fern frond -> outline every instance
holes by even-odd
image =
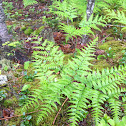
[[[90,97],[88,97],[89,91],[93,91],[84,87],[86,86],[82,83],[78,83],[74,82],[73,85],[76,85],[76,87],[73,91],[73,93],[71,93],[71,99],[70,103],[73,105],[69,106],[68,114],[69,113],[68,115],[70,116],[69,118],[69,122],[71,122],[70,124],[74,126],[77,125],[77,122],[82,121],[85,116],[88,112],[86,110],[88,107],[89,101],[86,99]]]
[[[93,108],[92,110],[92,114],[94,118],[96,124],[99,122],[103,114],[103,111],[101,110],[105,109],[101,107],[102,103],[103,105],[105,101],[108,101],[108,99],[114,98],[114,99],[119,97],[119,94],[126,91],[126,89],[119,88],[118,85],[119,83],[119,85],[125,80],[126,74],[126,66],[123,67],[119,67],[118,70],[115,66],[114,70],[112,67],[110,70],[108,68],[106,71],[104,70],[103,69],[101,74],[97,69],[97,72],[93,71],[93,73],[88,72],[87,76],[86,78],[77,76],[78,74],[76,76],[77,79],[76,80],[82,83],[76,83],[77,91],[75,90],[73,90],[74,93],[72,94],[73,98],[73,102],[70,102],[74,104],[75,105],[70,106],[71,108],[74,106],[74,108],[77,112],[77,113],[81,112],[80,110],[79,112],[75,109],[76,104],[75,103],[80,101],[79,97],[77,101],[77,96],[81,96],[81,97],[89,99],[93,102],[91,103]],[[79,114],[77,116],[76,114],[76,113],[73,114],[72,111],[73,110],[68,110],[72,112],[70,119],[71,120],[73,120],[73,122],[72,124],[79,120],[82,117],[81,115],[80,118],[78,118]],[[114,109],[115,113],[112,114],[116,115],[114,117],[120,113],[117,114],[117,110],[119,113],[119,109]],[[80,109],[85,109],[84,107],[84,103],[80,102],[83,107]],[[82,94],[84,95],[83,96],[81,95],[81,91],[83,88],[83,92],[86,92]],[[118,105],[116,106],[120,106],[120,102],[117,102]],[[88,103],[86,100],[83,102]],[[112,110],[115,107],[111,107]],[[81,88],[78,86],[81,85]],[[73,116],[75,114],[76,116],[73,117]],[[76,89],[75,86],[74,89]],[[81,74],[82,76],[82,73]],[[74,86],[74,83],[73,84]]]
[[[122,10],[121,13],[118,9],[117,14],[113,9],[112,11],[108,9],[105,11],[109,13],[107,14],[109,17],[109,19],[115,19],[114,22],[120,23],[124,25],[126,25],[126,17],[124,12]],[[120,30],[125,30],[126,28],[126,27],[124,27]]]
[[[61,53],[61,50],[58,51],[59,46],[58,48],[58,46],[54,46],[54,43],[46,41],[42,44],[43,45],[36,48],[39,49],[44,49],[40,51],[34,51],[33,53],[34,61],[33,59],[34,63],[34,67],[38,73],[36,76],[40,75],[39,74],[40,72],[40,74],[44,72],[46,76],[46,73],[48,78],[49,76],[49,72],[46,71],[52,70],[59,69],[60,72],[60,70],[63,66],[63,60],[64,56],[62,51]],[[53,71],[50,71],[50,74],[52,74],[51,72]]]
[[[85,16],[79,24],[80,27],[88,27],[93,28],[100,31],[100,30],[97,26],[97,25],[105,27],[103,26],[107,26],[104,24],[106,23],[105,18],[104,19],[101,15],[99,18],[99,15],[95,16],[94,20],[93,17],[93,13],[88,20],[87,22],[87,18],[86,14]]]
[[[32,98],[30,98],[26,101],[24,107],[22,108],[26,110],[26,109],[31,107],[35,107],[35,109],[38,105],[40,110],[41,109],[43,111],[40,111],[40,115],[37,122],[39,122],[44,118],[50,113],[52,112],[54,108],[57,109],[57,107],[55,103],[56,101],[59,105],[60,103],[60,93],[61,87],[56,89],[52,87],[50,87],[53,82],[54,84],[54,78],[57,76],[53,74],[57,68],[60,71],[63,66],[63,59],[64,57],[63,52],[59,51],[57,46],[54,46],[54,43],[53,43],[46,41],[40,47],[36,49],[44,49],[40,51],[35,51],[33,54],[34,60],[33,65],[36,72],[37,70],[36,79],[40,80],[38,87],[38,89],[34,89],[31,93],[33,94],[29,96]]]
[[[69,59],[68,64],[63,64],[63,60],[64,54],[59,51],[55,50],[59,49],[52,44],[47,43],[43,43],[42,47],[46,48],[40,52],[39,51],[34,53],[34,69],[38,73],[36,76],[40,81],[38,88],[33,90],[30,98],[26,102],[23,108],[26,109],[32,107],[37,108],[41,110],[38,116],[38,123],[48,116],[57,109],[56,101],[60,106],[61,104],[60,99],[64,98],[63,96],[68,97],[71,104],[68,108],[68,112],[70,125],[75,126],[80,121],[85,118],[88,113],[86,110],[92,106],[92,115],[96,125],[98,124],[103,114],[103,109],[105,109],[101,106],[106,100],[110,105],[111,110],[112,108],[114,118],[119,118],[120,114],[120,107],[121,103],[125,108],[125,97],[123,97],[123,101],[118,100],[119,96],[126,91],[126,89],[120,86],[124,83],[126,76],[126,65],[120,67],[116,67],[109,69],[103,69],[101,73],[99,70],[95,71],[90,69],[91,64],[89,61],[93,59],[95,49],[94,48],[96,44],[97,38],[91,43],[89,44],[87,48],[81,50],[83,51],[78,50],[78,55],[70,60]],[[55,83],[54,78],[57,76],[52,74],[56,69],[60,69],[60,77]]]
[[[123,97],[122,98],[123,104],[122,107],[123,105],[125,116],[126,114],[126,94],[125,92]]]
[[[87,113],[86,109],[88,108],[86,103],[89,103],[89,101],[87,100],[89,92],[90,91],[92,91],[93,90],[85,87],[85,83],[83,82],[83,78],[88,75],[88,71],[92,71],[91,70],[89,67],[91,64],[88,62],[93,58],[89,56],[93,56],[92,52],[93,52],[96,50],[93,48],[96,44],[96,40],[89,44],[87,49],[82,49],[83,52],[82,52],[79,50],[78,49],[79,56],[78,56],[75,58],[73,58],[73,61],[68,61],[67,67],[66,65],[61,73],[62,79],[57,83],[62,83],[62,85],[65,85],[64,89],[62,89],[62,93],[70,99],[70,103],[72,103],[72,105],[68,108],[70,108],[69,113],[68,115],[70,116],[69,121],[70,123],[71,121],[71,125],[76,125],[77,123],[77,121],[82,120],[86,113]]]
[[[113,9],[112,11],[108,10],[109,14],[108,15],[112,17],[110,18],[114,18],[117,19],[113,22],[116,22],[126,25],[126,17],[123,11],[119,12],[121,11],[117,11],[117,14]]]
[[[50,8],[51,11],[49,12],[52,12],[54,14],[58,15],[58,16],[63,18],[63,16],[66,20],[67,18],[70,19],[72,22],[73,18],[76,18],[77,16],[77,8],[76,10],[75,5],[72,1],[71,3],[71,0],[69,1],[65,0],[62,2],[58,1],[54,2],[52,6]]]
[[[82,17],[83,17],[86,12],[87,6],[87,1],[85,0],[81,1],[83,0],[73,0],[70,2],[74,3],[74,6],[77,10],[77,14]]]
[[[65,33],[69,33],[67,34],[66,35],[66,41],[70,40],[68,39],[71,38],[74,36],[81,36],[82,35],[82,31],[80,29],[76,29],[75,27],[70,25],[66,25],[62,23],[60,23],[60,27],[59,25],[60,29],[62,29]]]
[[[115,120],[119,119],[120,112],[121,102],[118,100],[114,98],[111,98],[107,101],[109,101],[109,105],[111,109],[111,110],[113,113],[112,112],[114,119],[115,117]]]
[[[92,114],[94,118],[95,124],[97,124],[100,120],[103,114],[103,112],[104,108],[100,105],[104,104],[104,100],[105,102],[108,97],[107,95],[101,93],[100,91],[95,90],[93,91],[92,91],[90,95],[92,96],[92,97],[91,101],[92,99],[92,104],[91,102],[93,109],[92,110]]]

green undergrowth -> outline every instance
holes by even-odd
[[[108,51],[110,47],[111,47],[111,48],[115,53],[118,52],[122,51],[122,50],[126,49],[126,42],[124,41],[119,41],[111,40],[113,41],[109,41],[102,44],[101,45],[99,44],[98,48],[103,50]]]
[[[42,48],[46,46],[47,46],[44,52],[37,51],[34,51],[33,56],[34,62],[30,63],[27,69],[23,69],[21,68],[17,69],[17,74],[15,71],[14,76],[19,77],[21,71],[21,74],[23,71],[23,77],[19,78],[17,82],[15,83],[18,84],[25,85],[29,85],[31,86],[27,89],[30,91],[29,97],[30,101],[26,102],[27,100],[21,105],[25,104],[24,103],[28,105],[28,109],[31,104],[32,103],[28,103],[33,100],[32,97],[39,98],[38,103],[36,98],[36,103],[33,104],[33,106],[37,106],[33,109],[31,106],[30,109],[25,113],[33,112],[31,111],[41,110],[41,106],[46,106],[49,102],[45,103],[46,99],[46,95],[44,94],[44,90],[49,88],[50,91],[50,84],[51,86],[51,91],[52,93],[52,88],[54,91],[58,89],[56,89],[56,85],[58,85],[61,87],[60,83],[64,83],[62,81],[62,77],[64,78],[67,83],[67,78],[70,79],[70,88],[68,84],[67,86],[69,87],[68,89],[64,89],[63,93],[58,97],[58,101],[56,100],[53,105],[51,115],[47,112],[48,116],[47,118],[43,118],[43,119],[40,124],[37,124],[36,120],[38,120],[38,115],[40,114],[41,116],[41,111],[36,113],[31,114],[32,116],[31,122],[37,126],[42,125],[48,126],[52,125],[52,121],[53,122],[56,115],[61,106],[61,103],[63,103],[63,100],[61,100],[63,96],[64,95],[70,97],[72,97],[71,96],[68,92],[75,86],[72,91],[74,92],[81,89],[77,89],[80,88],[74,85],[78,85],[80,80],[87,81],[80,78],[74,78],[77,76],[73,75],[75,74],[74,67],[77,67],[78,62],[81,63],[78,59],[77,61],[75,59],[81,57],[82,54],[83,56],[83,52],[78,51],[76,56],[73,55],[75,54],[65,54],[65,55],[59,51],[57,52],[58,47],[54,48],[54,47],[53,43],[49,44],[50,43],[47,42],[43,43],[43,47],[36,47],[34,48],[39,48],[44,49]],[[61,111],[56,120],[55,125],[59,125],[59,123],[66,124],[67,124],[67,120],[70,123],[72,123],[67,119],[71,117],[67,114],[67,110],[69,112],[71,109],[71,107],[67,107],[72,105],[74,110],[74,101],[70,98],[69,99],[70,101],[64,105]],[[93,59],[91,63],[94,64],[90,66],[86,72],[85,70],[85,74],[88,75],[88,71],[92,69],[96,70],[99,74],[100,74],[97,70],[98,68],[100,72],[105,71],[103,72],[108,71],[108,68],[111,68],[111,71],[113,71],[110,64],[105,60],[107,59],[101,60],[97,60]],[[14,106],[18,106],[18,100],[14,97],[11,98],[4,101],[4,105],[5,107]],[[11,119],[7,124],[11,125],[12,124],[18,125],[22,119],[19,116],[19,119]],[[20,108],[16,107],[15,112],[18,115],[23,113],[22,108]],[[85,59],[84,62],[87,63],[80,69],[87,69],[84,67],[88,67],[86,65],[89,62],[86,62],[85,55],[83,58]],[[76,73],[82,76],[81,70],[80,72]],[[16,92],[20,90],[15,87]],[[85,119],[86,117],[86,113],[88,113],[89,112],[85,111]],[[69,69],[68,65],[70,62],[71,64]],[[125,87],[124,83],[120,86]],[[61,59],[57,58],[59,54]],[[76,62],[77,63],[71,63],[75,60]],[[91,78],[91,74],[89,71],[89,75]],[[77,96],[73,96],[76,100]],[[94,116],[92,116],[90,120],[92,120]],[[81,84],[80,87],[83,87],[83,84]],[[41,95],[38,96],[38,95],[41,91]],[[17,110],[18,109],[20,110],[19,114]],[[85,49],[83,51],[86,53]],[[112,47],[113,50],[113,44],[111,47]],[[88,104],[90,103],[87,100]],[[57,103],[57,106],[54,105]],[[79,53],[81,54],[79,57]],[[57,108],[55,111],[55,107]],[[84,118],[80,117],[83,118],[79,120],[81,120]],[[61,60],[60,61],[60,62],[57,61]],[[57,94],[59,94],[58,91]],[[63,73],[66,72],[65,74]],[[74,81],[76,82],[71,82]],[[80,92],[75,92],[78,93]],[[53,102],[51,99],[50,100]],[[11,102],[14,101],[16,102]]]
[[[97,50],[98,49],[106,51],[104,52],[105,53],[99,56],[97,56],[97,59],[90,62],[94,64],[93,65],[91,68],[96,70],[97,69],[102,70],[104,68],[105,70],[108,66],[109,69],[111,66],[118,66],[120,64],[120,60],[122,59],[124,54],[126,50],[126,43],[123,41],[119,41],[111,40],[113,41],[108,41],[102,44],[98,44]]]
[[[26,69],[17,69],[12,72],[14,76],[10,79],[18,79],[13,87],[15,91],[21,94],[20,98],[17,101],[14,96],[4,101],[4,107],[14,106],[18,106],[20,101],[20,107],[15,107],[15,115],[19,115],[25,112],[27,113],[35,111],[40,111],[32,114],[32,120],[30,120],[34,125],[51,126],[58,111],[62,106],[62,108],[56,120],[55,125],[72,125],[70,126],[78,125],[78,123],[84,119],[88,118],[89,113],[91,115],[90,122],[92,122],[92,125],[105,125],[107,126],[111,124],[119,126],[122,125],[121,118],[124,123],[125,119],[126,105],[125,91],[126,93],[125,84],[126,74],[125,57],[121,51],[125,50],[126,44],[122,41],[110,41],[103,44],[99,45],[99,49],[105,50],[105,56],[103,56],[103,59],[97,60],[93,59],[95,50],[96,40],[95,40],[89,44],[88,48],[84,49],[81,51],[77,50],[77,54],[73,56],[73,54],[64,55],[63,52],[57,50],[59,47],[53,45],[53,43],[47,41],[40,46],[34,48],[42,50],[43,51],[34,51],[33,55],[33,64]],[[117,0],[117,5],[119,6],[114,6],[116,1],[96,2],[96,8],[94,8],[94,13],[87,22],[87,17],[82,14],[86,14],[86,9],[87,1],[85,0],[85,4],[78,3],[78,1],[76,0],[65,1],[61,2],[56,0],[50,9],[51,13],[51,17],[56,17],[56,21],[53,22],[53,20],[45,22],[40,22],[44,24],[50,24],[57,27],[58,23],[55,26],[55,22],[63,22],[60,25],[60,30],[67,33],[67,37],[66,42],[70,38],[74,36],[81,36],[85,33],[87,35],[91,34],[94,35],[92,28],[100,31],[100,27],[98,25],[105,27],[108,19],[112,19],[111,23],[115,22],[125,25],[124,3]],[[43,27],[36,29],[38,30],[32,31],[35,29],[29,25],[34,25],[37,20],[33,21],[31,18],[30,21],[13,25],[14,30],[9,25],[9,33],[14,32],[16,36],[15,29],[21,27],[20,32],[29,35],[34,32],[35,34],[39,34]],[[12,3],[4,2],[5,6],[5,14],[11,13],[8,18],[15,19],[22,15],[22,9],[16,12],[13,7]],[[115,28],[106,32],[112,34],[115,39],[121,37],[120,30],[115,27]],[[24,120],[19,117],[18,118],[14,118],[8,121],[8,125],[18,125]],[[118,56],[119,60],[123,57],[123,64],[119,66]],[[25,6],[35,2],[29,1],[29,3],[24,1]],[[66,97],[69,99],[63,106],[63,103]],[[10,69],[4,68],[7,74]],[[34,8],[32,8],[28,11],[34,12]],[[116,10],[122,7],[122,11],[118,11]],[[10,12],[8,11],[8,7],[10,7]],[[78,21],[74,21],[75,17]],[[119,97],[123,98],[120,101]],[[109,40],[114,38],[108,38]],[[23,86],[23,88],[18,89]],[[26,17],[29,15],[25,15]]]
[[[50,117],[53,113],[58,112],[58,108],[63,104],[62,98],[67,97],[69,98],[69,105],[66,112],[68,116],[67,122],[71,125],[77,125],[77,122],[81,121],[85,118],[87,113],[88,113],[87,109],[92,108],[92,119],[97,126],[104,113],[102,110],[106,109],[101,105],[105,102],[109,102],[109,108],[114,112],[112,117],[119,118],[120,104],[125,106],[124,101],[119,101],[118,98],[120,96],[121,92],[125,92],[125,88],[121,87],[121,88],[117,87],[122,84],[125,79],[126,75],[125,66],[120,66],[119,68],[115,67],[111,67],[109,71],[108,67],[104,69],[100,72],[100,70],[92,71],[89,67],[93,65],[89,61],[93,59],[93,53],[95,50],[94,48],[96,44],[96,40],[90,44],[86,49],[82,49],[82,51],[78,50],[77,56],[69,60],[65,65],[63,60],[65,56],[60,50],[58,52],[58,47],[53,45],[54,43],[46,41],[39,47],[34,47],[45,51],[41,51],[43,52],[38,51],[34,51],[33,56],[34,60],[34,70],[37,71],[36,78],[40,80],[37,88],[32,90],[30,96],[29,94],[29,99],[25,100],[25,104],[23,107],[23,111],[26,111],[29,107],[29,109],[34,108],[40,111],[37,120],[37,124],[41,124],[46,117]],[[59,78],[57,78],[57,72],[61,73]]]
[[[95,70],[100,69],[98,70],[102,71],[102,69],[111,68],[111,65],[108,63],[107,63],[106,59],[102,59],[102,60],[97,61],[99,60],[94,60],[90,62],[94,65],[91,67],[91,68]]]
[[[24,66],[24,70],[19,69],[20,72],[23,72],[23,78],[20,78],[17,83],[22,83],[26,87],[22,90],[29,90],[29,93],[26,98],[22,98],[24,99],[20,105],[26,109],[20,108],[21,113],[20,112],[17,114],[22,114],[24,112],[28,113],[34,111],[39,111],[32,114],[31,122],[36,125],[51,125],[57,113],[61,106],[64,101],[62,98],[68,97],[70,102],[66,102],[62,108],[56,120],[55,125],[57,125],[61,122],[63,124],[67,124],[67,122],[72,125],[77,125],[77,122],[81,121],[86,118],[88,113],[87,109],[92,107],[92,115],[91,119],[95,120],[97,124],[101,118],[100,116],[102,112],[96,110],[96,108],[105,110],[100,106],[106,101],[112,103],[113,105],[110,109],[116,112],[115,113],[116,119],[118,114],[119,109],[118,107],[116,111],[113,104],[111,100],[114,97],[110,97],[112,93],[118,96],[119,96],[120,92],[123,92],[125,86],[122,81],[125,77],[125,67],[117,69],[116,67],[112,68],[110,64],[106,62],[106,59],[97,61],[91,56],[95,56],[91,53],[94,52],[94,46],[90,46],[82,51],[77,50],[77,55],[69,54],[65,55],[59,50],[58,52],[58,47],[51,43],[46,41],[39,47],[33,47],[35,48],[45,50],[43,51],[34,51],[33,56],[33,62],[29,64],[25,63],[29,66]],[[13,106],[18,106],[17,102],[11,102],[15,99],[11,98],[12,99],[5,100],[4,104],[6,107]],[[114,70],[118,72],[122,76],[116,77],[118,75],[114,73]],[[112,85],[106,89],[103,85],[109,85],[110,83],[114,85]],[[93,100],[88,94],[89,89],[92,97],[93,95]],[[118,102],[123,105],[122,102],[117,100],[118,99],[116,96],[117,104],[118,106]],[[119,89],[117,85],[118,84],[120,85],[120,81],[122,89]],[[84,98],[88,98],[93,102],[91,103]],[[87,61],[92,59],[92,64]],[[101,102],[96,98],[101,97]],[[14,119],[12,119],[9,124],[13,123]],[[21,118],[17,120],[16,124],[20,123],[18,122]],[[92,50],[90,54],[89,54],[88,50]],[[116,78],[117,83],[113,82]],[[106,94],[108,90],[110,94]],[[84,95],[83,92],[88,92]],[[91,70],[92,66],[94,70]],[[83,86],[87,84],[87,87]],[[97,91],[101,89],[101,92]],[[16,107],[15,112],[17,115],[16,108]],[[38,122],[34,121],[38,119]],[[92,86],[95,88],[97,89],[93,89]],[[42,116],[44,119],[41,120]],[[98,80],[101,78],[100,82]],[[47,118],[45,118],[46,114]],[[110,68],[111,70],[107,69]]]

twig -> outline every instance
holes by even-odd
[[[102,41],[104,40],[112,34],[108,34],[107,36],[103,38],[100,42],[104,42]]]
[[[62,107],[63,107],[65,103],[68,99],[68,97],[67,97],[61,106],[56,116],[55,117],[54,121],[53,122],[53,126],[55,123],[56,119],[58,116],[60,112]]]
[[[23,116],[23,114],[19,115],[17,115],[9,117],[4,118],[0,118],[0,120],[2,120],[11,119],[11,118]],[[43,110],[37,110],[39,111],[35,111],[24,114],[27,115],[41,111]]]
[[[117,25],[107,24],[105,25],[112,27],[110,26],[122,27],[126,27],[126,26],[122,25]]]

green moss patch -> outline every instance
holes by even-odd
[[[115,53],[123,50],[126,49],[126,42],[122,41],[116,41],[115,40],[106,42],[103,44],[102,45],[100,44],[98,48],[102,50],[109,51],[110,46],[111,48],[113,51],[114,53],[115,51]]]
[[[107,63],[105,59],[103,60],[97,61],[93,61],[94,66],[93,67],[92,69],[97,70],[95,69],[100,69],[98,70],[102,71],[102,69],[104,69],[108,67],[109,68],[112,66],[108,63]]]

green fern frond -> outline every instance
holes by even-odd
[[[126,11],[126,1],[124,0],[120,0],[121,7]]]
[[[88,109],[88,105],[86,105],[90,103],[89,102],[87,99],[88,97],[88,93],[89,93],[87,89],[87,87],[86,89],[83,83],[75,83],[74,81],[73,85],[76,85],[76,87],[73,91],[73,93],[71,93],[71,99],[70,103],[73,105],[69,106],[68,114],[69,113],[68,115],[70,116],[69,118],[69,122],[72,122],[69,124],[73,125],[77,125],[77,122],[82,121],[85,116],[88,112],[85,110]],[[90,88],[89,91],[91,91]]]
[[[109,13],[106,15],[110,16],[107,18],[111,19],[115,19],[114,22],[120,23],[124,25],[126,25],[126,17],[124,12],[122,10],[120,13],[119,9],[116,13],[113,9],[112,11],[108,9],[105,11]],[[126,27],[123,27],[122,30],[126,29]]]
[[[103,69],[101,73],[99,70],[95,71],[90,69],[91,64],[89,61],[93,59],[95,48],[96,43],[97,39],[96,39],[91,43],[84,49],[82,51],[78,50],[78,55],[70,60],[69,59],[68,64],[63,64],[63,58],[64,56],[62,52],[58,51],[57,52],[58,48],[53,45],[53,44],[46,42],[42,45],[45,49],[41,51],[36,51],[34,54],[34,69],[38,73],[36,76],[40,81],[38,85],[38,88],[33,90],[30,97],[26,102],[23,108],[26,109],[32,107],[42,110],[39,113],[37,123],[41,122],[45,118],[58,109],[56,103],[61,104],[61,100],[64,96],[69,98],[70,105],[68,108],[68,113],[69,117],[68,122],[73,126],[77,125],[77,122],[81,121],[88,114],[87,109],[92,107],[92,114],[95,124],[98,124],[103,114],[103,109],[102,104],[107,101],[110,105],[111,110],[112,108],[114,118],[119,118],[120,114],[120,107],[122,104],[125,108],[125,97],[123,97],[123,101],[118,100],[119,96],[126,91],[126,89],[119,87],[124,83],[126,76],[126,66],[116,67],[109,69]],[[52,73],[57,69],[61,70],[60,71],[60,78],[55,82],[56,75]]]
[[[85,0],[81,1],[83,0],[73,0],[70,2],[74,3],[74,6],[77,10],[77,14],[82,17],[83,17],[86,12],[87,6],[87,1]]]
[[[82,31],[79,29],[77,29],[73,26],[69,25],[69,26],[62,23],[60,23],[60,27],[59,25],[60,29],[62,29],[65,33],[69,33],[67,34],[66,35],[66,41],[70,40],[68,39],[71,38],[74,36],[74,37],[78,36],[82,36]]]
[[[65,0],[62,2],[58,1],[54,2],[52,6],[50,8],[51,11],[49,12],[52,12],[54,14],[58,15],[58,16],[63,18],[63,16],[66,20],[67,18],[70,19],[72,22],[73,18],[76,18],[77,16],[77,8],[76,10],[75,5],[72,1],[71,3],[71,0],[69,1]]]
[[[46,41],[42,44],[43,45],[36,48],[40,50],[41,48],[41,51],[34,51],[33,53],[34,61],[33,59],[34,63],[34,66],[36,70],[37,71],[38,71],[37,77],[40,74],[38,73],[42,73],[44,72],[46,76],[46,73],[48,77],[49,75],[49,73],[46,71],[51,70],[59,69],[60,72],[60,70],[63,66],[63,60],[64,56],[62,51],[61,53],[61,50],[58,51],[59,46],[58,48],[58,46],[54,46],[54,43]],[[53,74],[51,72],[53,71],[50,71],[50,74]]]
[[[123,105],[125,116],[126,114],[126,94],[125,92],[123,97],[122,98],[123,104],[122,107]]]
[[[112,98],[107,101],[109,101],[109,105],[111,109],[113,116],[115,119],[119,119],[120,112],[121,102],[118,100],[114,98]]]
[[[113,10],[109,12],[111,13],[107,14],[112,17],[110,18],[114,18],[117,19],[113,22],[117,22],[122,24],[126,24],[126,17],[123,11],[119,12],[121,11],[117,11],[117,13]]]
[[[104,19],[101,15],[99,18],[99,15],[95,16],[95,18],[93,17],[93,13],[88,20],[87,22],[87,18],[86,14],[85,16],[79,24],[80,27],[88,27],[93,28],[100,31],[100,30],[97,26],[97,25],[105,27],[103,26],[107,26],[104,24],[106,23],[105,18]],[[93,20],[93,18],[94,18],[94,19]]]
[[[92,104],[91,102],[93,109],[92,110],[92,114],[94,118],[95,124],[97,124],[100,120],[103,114],[103,112],[104,108],[100,105],[104,104],[104,100],[105,102],[108,97],[107,95],[101,93],[100,91],[95,90],[91,92],[92,100],[91,98],[92,102]]]
[[[96,125],[99,126],[111,126],[109,125],[114,126],[125,126],[126,122],[125,124],[126,120],[126,116],[125,116],[121,119],[123,120],[115,119],[116,118],[112,119],[106,114],[104,114],[104,116],[101,120],[99,124]]]
[[[100,1],[102,0],[98,0],[95,2],[94,13],[98,13],[99,12],[103,13],[104,9],[117,10],[121,9],[121,8],[125,9],[125,1],[123,0],[108,0]]]
[[[36,4],[39,3],[35,0],[23,0],[24,6],[25,7],[29,6],[30,5]]]
[[[37,73],[35,76],[37,77],[35,78],[40,80],[39,86],[41,87],[38,89],[36,89],[32,92],[36,92],[30,96],[33,97],[36,99],[37,99],[37,96],[39,100],[44,101],[45,98],[46,100],[46,93],[47,95],[51,93],[51,91],[48,87],[50,82],[51,83],[55,81],[54,78],[55,80],[56,75],[52,74],[57,72],[55,72],[55,71],[57,68],[59,72],[62,69],[63,65],[63,59],[64,57],[63,52],[59,51],[58,52],[58,47],[53,45],[55,44],[47,41],[45,41],[42,45],[42,46],[38,46],[41,48],[36,48],[39,49],[43,49],[44,46],[44,50],[38,51],[34,51],[33,55],[34,59],[33,62],[34,60],[33,64],[34,68]],[[26,101],[26,105],[23,107],[25,108],[30,105],[34,105],[35,107],[36,100],[32,100],[28,99],[30,100]]]
[[[87,106],[85,108],[85,103],[90,103],[88,102],[87,102],[86,98],[91,100],[93,102],[91,103],[93,108],[92,110],[92,114],[94,118],[96,124],[99,122],[103,114],[102,110],[105,109],[101,107],[101,104],[104,104],[105,101],[108,101],[109,98],[114,98],[114,99],[119,97],[119,94],[121,94],[121,92],[125,92],[126,90],[118,88],[118,84],[121,84],[122,80],[124,80],[126,76],[126,71],[125,73],[126,67],[126,66],[122,67],[119,67],[117,70],[116,66],[114,70],[112,67],[110,71],[108,68],[105,72],[105,70],[102,71],[102,75],[97,69],[97,72],[92,71],[94,72],[92,73],[88,72],[87,76],[86,78],[78,76],[80,75],[80,74],[74,75],[73,75],[69,73],[69,75],[74,77],[74,80],[76,75],[76,79],[79,82],[74,82],[73,85],[74,90],[72,91],[75,93],[71,93],[71,94],[73,101],[69,101],[74,105],[70,106],[70,108],[73,108],[68,111],[71,112],[70,117],[71,115],[70,120],[73,120],[72,125],[82,117],[80,113],[84,111],[85,110]],[[119,109],[114,109],[115,113],[113,113],[115,118],[117,111],[119,112]],[[118,106],[120,106],[120,102],[117,102]],[[81,103],[82,106],[81,107],[79,103]],[[73,113],[73,110],[75,110],[75,113]],[[79,96],[81,97],[81,100],[80,100]],[[79,106],[78,108],[75,106]],[[83,102],[81,101],[82,100],[84,101]],[[83,110],[83,111],[81,110],[82,108]],[[112,109],[115,107],[111,108]],[[75,115],[74,117],[72,116]],[[83,75],[82,73],[81,74],[82,75]],[[76,87],[75,85],[76,83]],[[86,99],[84,100],[82,99]],[[68,70],[69,72],[69,69]],[[84,73],[84,70],[83,71]],[[112,104],[112,101],[111,102]]]

